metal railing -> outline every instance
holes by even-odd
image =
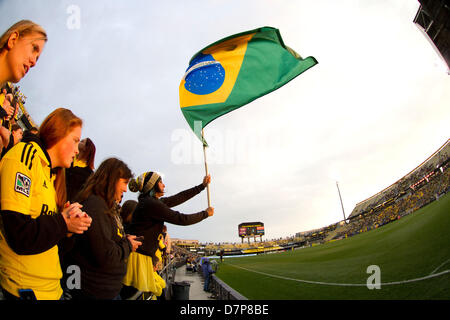
[[[215,275],[214,274],[211,276],[210,289],[214,294],[217,300],[248,300],[247,298],[229,286]]]

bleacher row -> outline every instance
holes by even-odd
[[[348,218],[351,218],[370,211],[378,206],[382,205],[386,202],[408,192],[409,189],[416,189],[428,181],[432,175],[438,173],[439,168],[445,166],[449,162],[450,148],[450,140],[446,140],[448,141],[422,163],[406,175],[393,184],[378,193],[363,201],[357,204]]]
[[[369,198],[373,201],[361,211],[361,206],[357,206],[346,222],[336,223],[334,229],[329,226],[310,234],[306,234],[301,240],[309,244],[314,244],[323,243],[332,240],[337,240],[375,229],[416,211],[450,191],[450,166],[449,157],[447,152],[441,152],[433,154],[438,157],[428,158],[433,160],[440,159],[440,163],[435,163],[434,170],[432,165],[427,162],[423,163],[421,167],[416,169],[413,175],[410,174],[404,178],[400,179],[397,184],[390,187],[383,195],[376,198]],[[448,140],[445,145],[446,149],[441,148],[440,151],[446,151],[450,145]]]
[[[435,179],[431,180],[420,189],[403,196],[389,203],[375,209],[371,209],[368,213],[362,214],[350,220],[349,224],[344,226],[332,239],[339,239],[374,229],[401,218],[408,214],[412,213],[430,203],[449,191],[450,185],[449,177],[450,175],[450,168],[447,166],[446,170],[442,174],[439,179]]]

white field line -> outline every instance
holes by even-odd
[[[443,266],[449,262],[450,262],[450,259],[449,259],[440,265],[434,270],[429,274],[432,275]]]
[[[368,283],[360,284],[334,283],[326,282],[314,281],[299,279],[292,278],[276,275],[271,274],[258,271],[249,269],[231,264],[227,264],[234,267],[248,271],[271,277],[292,281],[321,285],[338,286],[366,287]],[[381,286],[396,285],[414,282],[420,281],[432,278],[441,276],[445,274],[450,273],[450,270],[446,270],[436,274],[432,274],[419,278],[400,281],[383,283],[380,283]]]

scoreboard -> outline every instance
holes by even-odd
[[[239,233],[239,237],[243,238],[250,237],[263,236],[265,232],[264,228],[264,224],[261,222],[245,222],[247,223],[243,223],[239,224],[238,229]]]

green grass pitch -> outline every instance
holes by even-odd
[[[450,269],[450,193],[436,201],[406,217],[374,230],[346,239],[313,247],[304,248],[290,252],[235,258],[228,258],[219,264],[218,277],[250,300],[332,299],[450,299],[450,272],[444,273]],[[367,268],[372,265],[378,266],[380,271],[381,288],[371,290],[366,286],[368,279],[373,273],[368,273]],[[442,274],[436,277],[427,277],[437,274]],[[348,286],[356,284],[361,286]]]

